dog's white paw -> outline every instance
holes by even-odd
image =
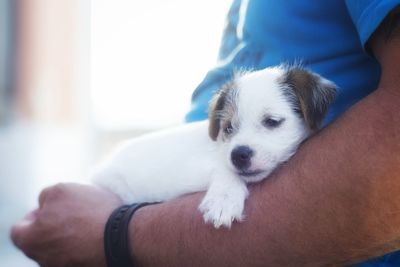
[[[226,194],[207,194],[202,201],[198,209],[202,212],[205,223],[213,223],[214,227],[217,228],[224,226],[230,228],[233,221],[242,221],[244,218],[243,212],[244,206],[244,199],[233,196]]]

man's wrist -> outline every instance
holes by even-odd
[[[135,262],[136,266],[141,266],[142,261],[140,260],[142,259],[141,255],[143,255],[143,247],[144,243],[141,241],[143,240],[142,235],[142,231],[140,231],[144,228],[142,227],[143,223],[146,224],[146,212],[153,207],[148,207],[146,206],[136,211],[135,215],[131,220],[129,226],[129,231],[128,229],[129,234],[128,238],[130,250],[130,257],[132,262]]]
[[[139,209],[148,205],[154,204],[156,203],[136,203],[134,204],[121,206],[114,210],[110,216],[106,224],[104,232],[104,245],[106,261],[108,267],[127,267],[136,266],[132,253],[133,249],[131,248],[130,227],[130,223],[133,216]]]
[[[203,193],[196,193],[156,205],[152,205],[141,208],[136,212],[131,221],[129,227],[129,236],[131,259],[139,266],[179,266],[179,264],[185,264],[181,257],[188,257],[181,252],[188,249],[191,244],[186,240],[191,240],[193,236],[198,234],[197,230],[192,233],[200,225],[207,227],[202,220],[201,213],[197,211],[197,207],[204,195]],[[185,237],[179,234],[185,232]],[[198,238],[206,238],[202,236]]]

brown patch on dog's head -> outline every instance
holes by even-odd
[[[318,75],[307,70],[301,67],[290,67],[286,69],[284,74],[278,82],[287,89],[286,93],[287,93],[295,111],[301,114],[309,128],[314,131],[319,128],[326,113],[330,105],[335,98],[337,86],[334,83],[324,79]]]
[[[208,116],[209,114],[209,135],[212,140],[216,141],[221,128],[221,125],[228,120],[233,117],[234,108],[235,102],[234,97],[235,99],[235,91],[236,86],[234,82],[232,81],[224,85],[214,96],[210,102]]]

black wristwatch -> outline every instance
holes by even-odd
[[[107,221],[104,233],[104,245],[106,261],[108,267],[132,267],[136,266],[134,262],[131,258],[131,249],[129,245],[128,233],[129,225],[131,219],[134,213],[140,208],[154,203],[137,203],[129,205],[124,205],[114,210]]]

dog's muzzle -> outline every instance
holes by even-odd
[[[232,150],[231,155],[231,161],[234,166],[239,170],[242,171],[246,171],[251,165],[251,158],[253,157],[254,153],[252,149],[250,147],[246,146],[237,146]]]

